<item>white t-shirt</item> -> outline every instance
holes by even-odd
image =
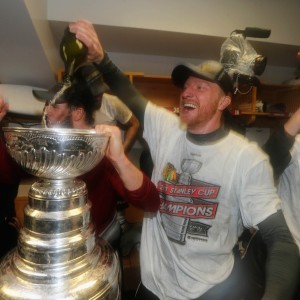
[[[116,125],[117,123],[118,122],[124,125],[125,124],[129,121],[132,115],[132,113],[130,109],[117,97],[109,94],[103,94],[101,107],[95,114],[95,124],[101,124]]]
[[[176,115],[149,103],[146,108],[144,127],[144,137],[149,145],[154,164],[152,179],[159,189],[161,201],[159,213],[145,213],[143,226],[140,258],[143,284],[161,299],[194,299],[205,293],[210,288],[226,279],[231,273],[234,261],[232,250],[243,229],[243,224],[247,227],[254,227],[266,218],[280,209],[280,202],[274,186],[272,170],[267,157],[255,143],[249,143],[244,137],[232,132],[222,139],[212,144],[196,145],[187,140],[185,130]]]
[[[291,152],[292,158],[289,164],[282,174],[279,179],[278,190],[279,195],[282,200],[282,205],[283,213],[285,217],[286,221],[291,232],[299,249],[300,249],[300,215],[299,217],[300,209],[300,198],[299,200],[300,192],[300,135],[297,135],[293,146]]]

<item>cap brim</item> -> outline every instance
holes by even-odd
[[[32,90],[33,96],[38,100],[46,102],[49,101],[53,100],[53,99],[57,92],[61,90],[63,86],[63,84],[62,83],[58,83],[49,90]],[[57,103],[62,103],[66,102],[63,97],[61,97],[57,99],[54,101]]]
[[[225,94],[232,93],[233,89],[233,85],[232,80],[228,73],[225,71],[223,66],[219,63],[215,61],[209,61],[202,64],[202,70],[199,67],[188,64],[179,65],[175,67],[172,73],[172,77],[173,83],[177,86],[181,88],[183,87],[187,79],[191,76],[195,77],[211,82],[215,83],[221,87]]]
[[[50,101],[53,97],[54,95],[48,91],[44,90],[32,90],[32,92],[34,96],[37,100],[44,101]]]
[[[191,65],[179,65],[174,68],[174,69],[171,76],[174,84],[179,87],[183,87],[187,79],[191,76],[192,76],[212,82],[218,83],[207,74],[208,73],[201,72]]]

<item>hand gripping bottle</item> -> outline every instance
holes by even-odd
[[[75,34],[71,32],[70,31],[68,27],[65,30],[63,37],[60,44],[60,55],[64,63],[65,68],[64,77],[64,81],[70,81],[70,79],[73,73],[78,67],[79,66],[86,61],[87,52],[87,48],[81,41],[77,39]]]

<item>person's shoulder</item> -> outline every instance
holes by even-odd
[[[112,103],[116,104],[114,103],[120,104],[122,105],[123,103],[117,96],[110,94],[104,93],[102,99],[102,101],[104,101],[108,103]]]
[[[300,134],[297,134],[295,137],[295,141],[291,149],[291,153],[293,153],[293,156],[300,156]]]
[[[110,94],[104,93],[102,96],[102,102],[101,106],[106,106],[110,105],[115,102],[115,98],[118,98],[115,96]]]
[[[228,140],[232,148],[234,148],[238,151],[242,151],[245,153],[252,153],[255,155],[259,154],[260,155],[264,156],[266,155],[256,141],[251,141],[243,135],[234,131],[231,130],[228,135],[229,139]]]
[[[295,141],[300,144],[300,134],[297,134],[295,137]]]
[[[146,106],[146,113],[162,114],[171,117],[169,118],[174,118],[179,120],[179,116],[175,113],[170,110],[169,111],[166,107],[160,106],[150,101],[149,101]]]
[[[249,143],[249,142],[244,135],[241,134],[233,130],[229,130],[229,132],[228,137],[234,141],[237,141],[238,143],[245,144]]]
[[[130,112],[130,110],[117,96],[109,94],[104,93],[102,99],[102,105],[106,107],[110,107],[115,109],[118,110],[126,111]]]
[[[185,129],[186,129],[184,124],[180,122],[179,116],[165,108],[153,103],[149,101],[146,107],[145,114],[145,121],[151,122],[154,125],[159,127],[160,126],[164,126],[180,129],[180,128]]]

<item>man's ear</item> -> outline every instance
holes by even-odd
[[[223,111],[231,104],[231,97],[230,95],[226,95],[220,100],[219,104],[219,108],[222,112]]]
[[[85,112],[83,108],[79,107],[78,107],[74,109],[73,108],[72,115],[73,121],[77,122],[80,121],[85,118]]]

